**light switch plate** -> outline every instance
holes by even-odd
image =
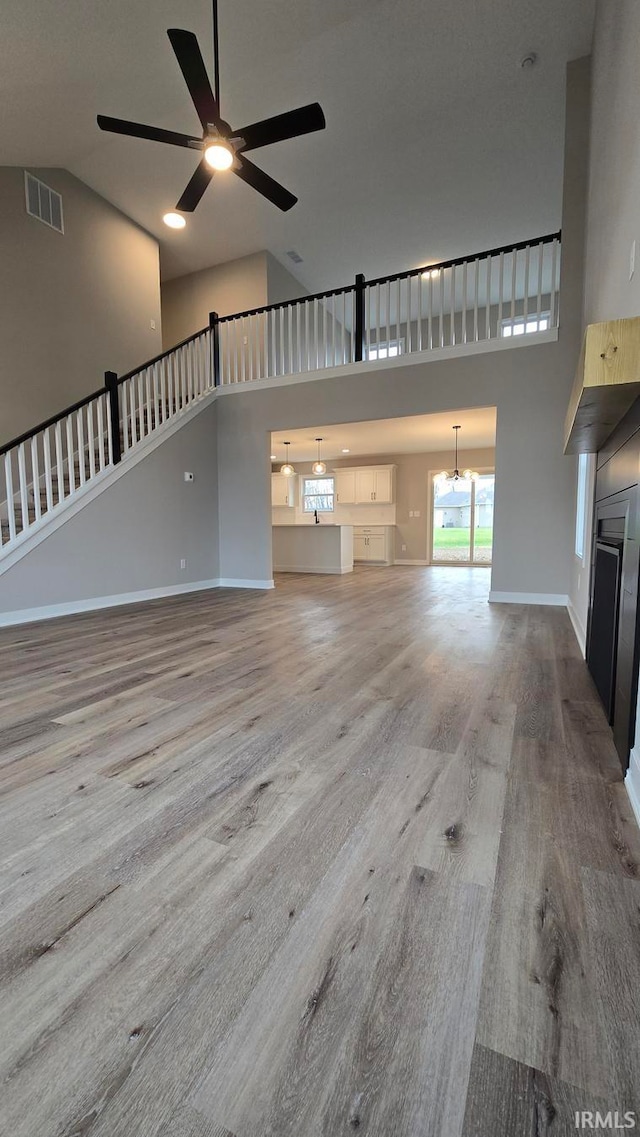
[[[188,483],[194,481],[194,474],[191,472],[184,472],[184,481]]]

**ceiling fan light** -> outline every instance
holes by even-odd
[[[163,217],[164,223],[169,227],[177,230],[182,229],[186,226],[186,220],[182,214],[174,211],[169,211]]]
[[[449,480],[449,475],[448,471],[443,470],[435,476],[435,482],[442,483]]]
[[[204,156],[209,166],[215,170],[220,171],[228,170],[232,166],[235,156],[233,148],[226,142],[221,139],[217,139],[207,145],[204,152]]]

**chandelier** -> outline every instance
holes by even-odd
[[[460,424],[452,427],[455,433],[455,462],[453,471],[442,470],[434,479],[438,483],[450,482],[455,483],[460,480],[469,480],[476,481],[479,476],[478,472],[470,469],[465,469],[461,474],[458,467],[458,432],[461,428]]]

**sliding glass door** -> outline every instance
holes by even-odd
[[[459,479],[455,482],[433,482],[432,537],[431,563],[447,564],[490,565],[492,557],[494,490],[495,476],[493,472],[481,474],[476,480]]]

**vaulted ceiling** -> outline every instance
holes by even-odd
[[[221,113],[236,127],[318,99],[327,118],[327,130],[252,153],[252,159],[297,194],[300,203],[284,215],[233,176],[217,175],[184,232],[170,233],[160,219],[175,204],[195,165],[190,151],[100,133],[94,120],[98,112],[197,134],[198,122],[165,33],[170,26],[194,30],[211,65],[211,12],[209,0],[63,0],[3,0],[0,45],[0,152],[4,165],[65,166],[161,240],[163,275],[173,276],[267,248],[312,291],[348,282],[357,271],[371,276],[546,233],[560,226],[565,64],[590,51],[594,0],[350,0],[220,0]],[[522,69],[519,61],[531,50],[539,57],[534,67]],[[304,260],[294,267],[285,254],[293,248]]]

